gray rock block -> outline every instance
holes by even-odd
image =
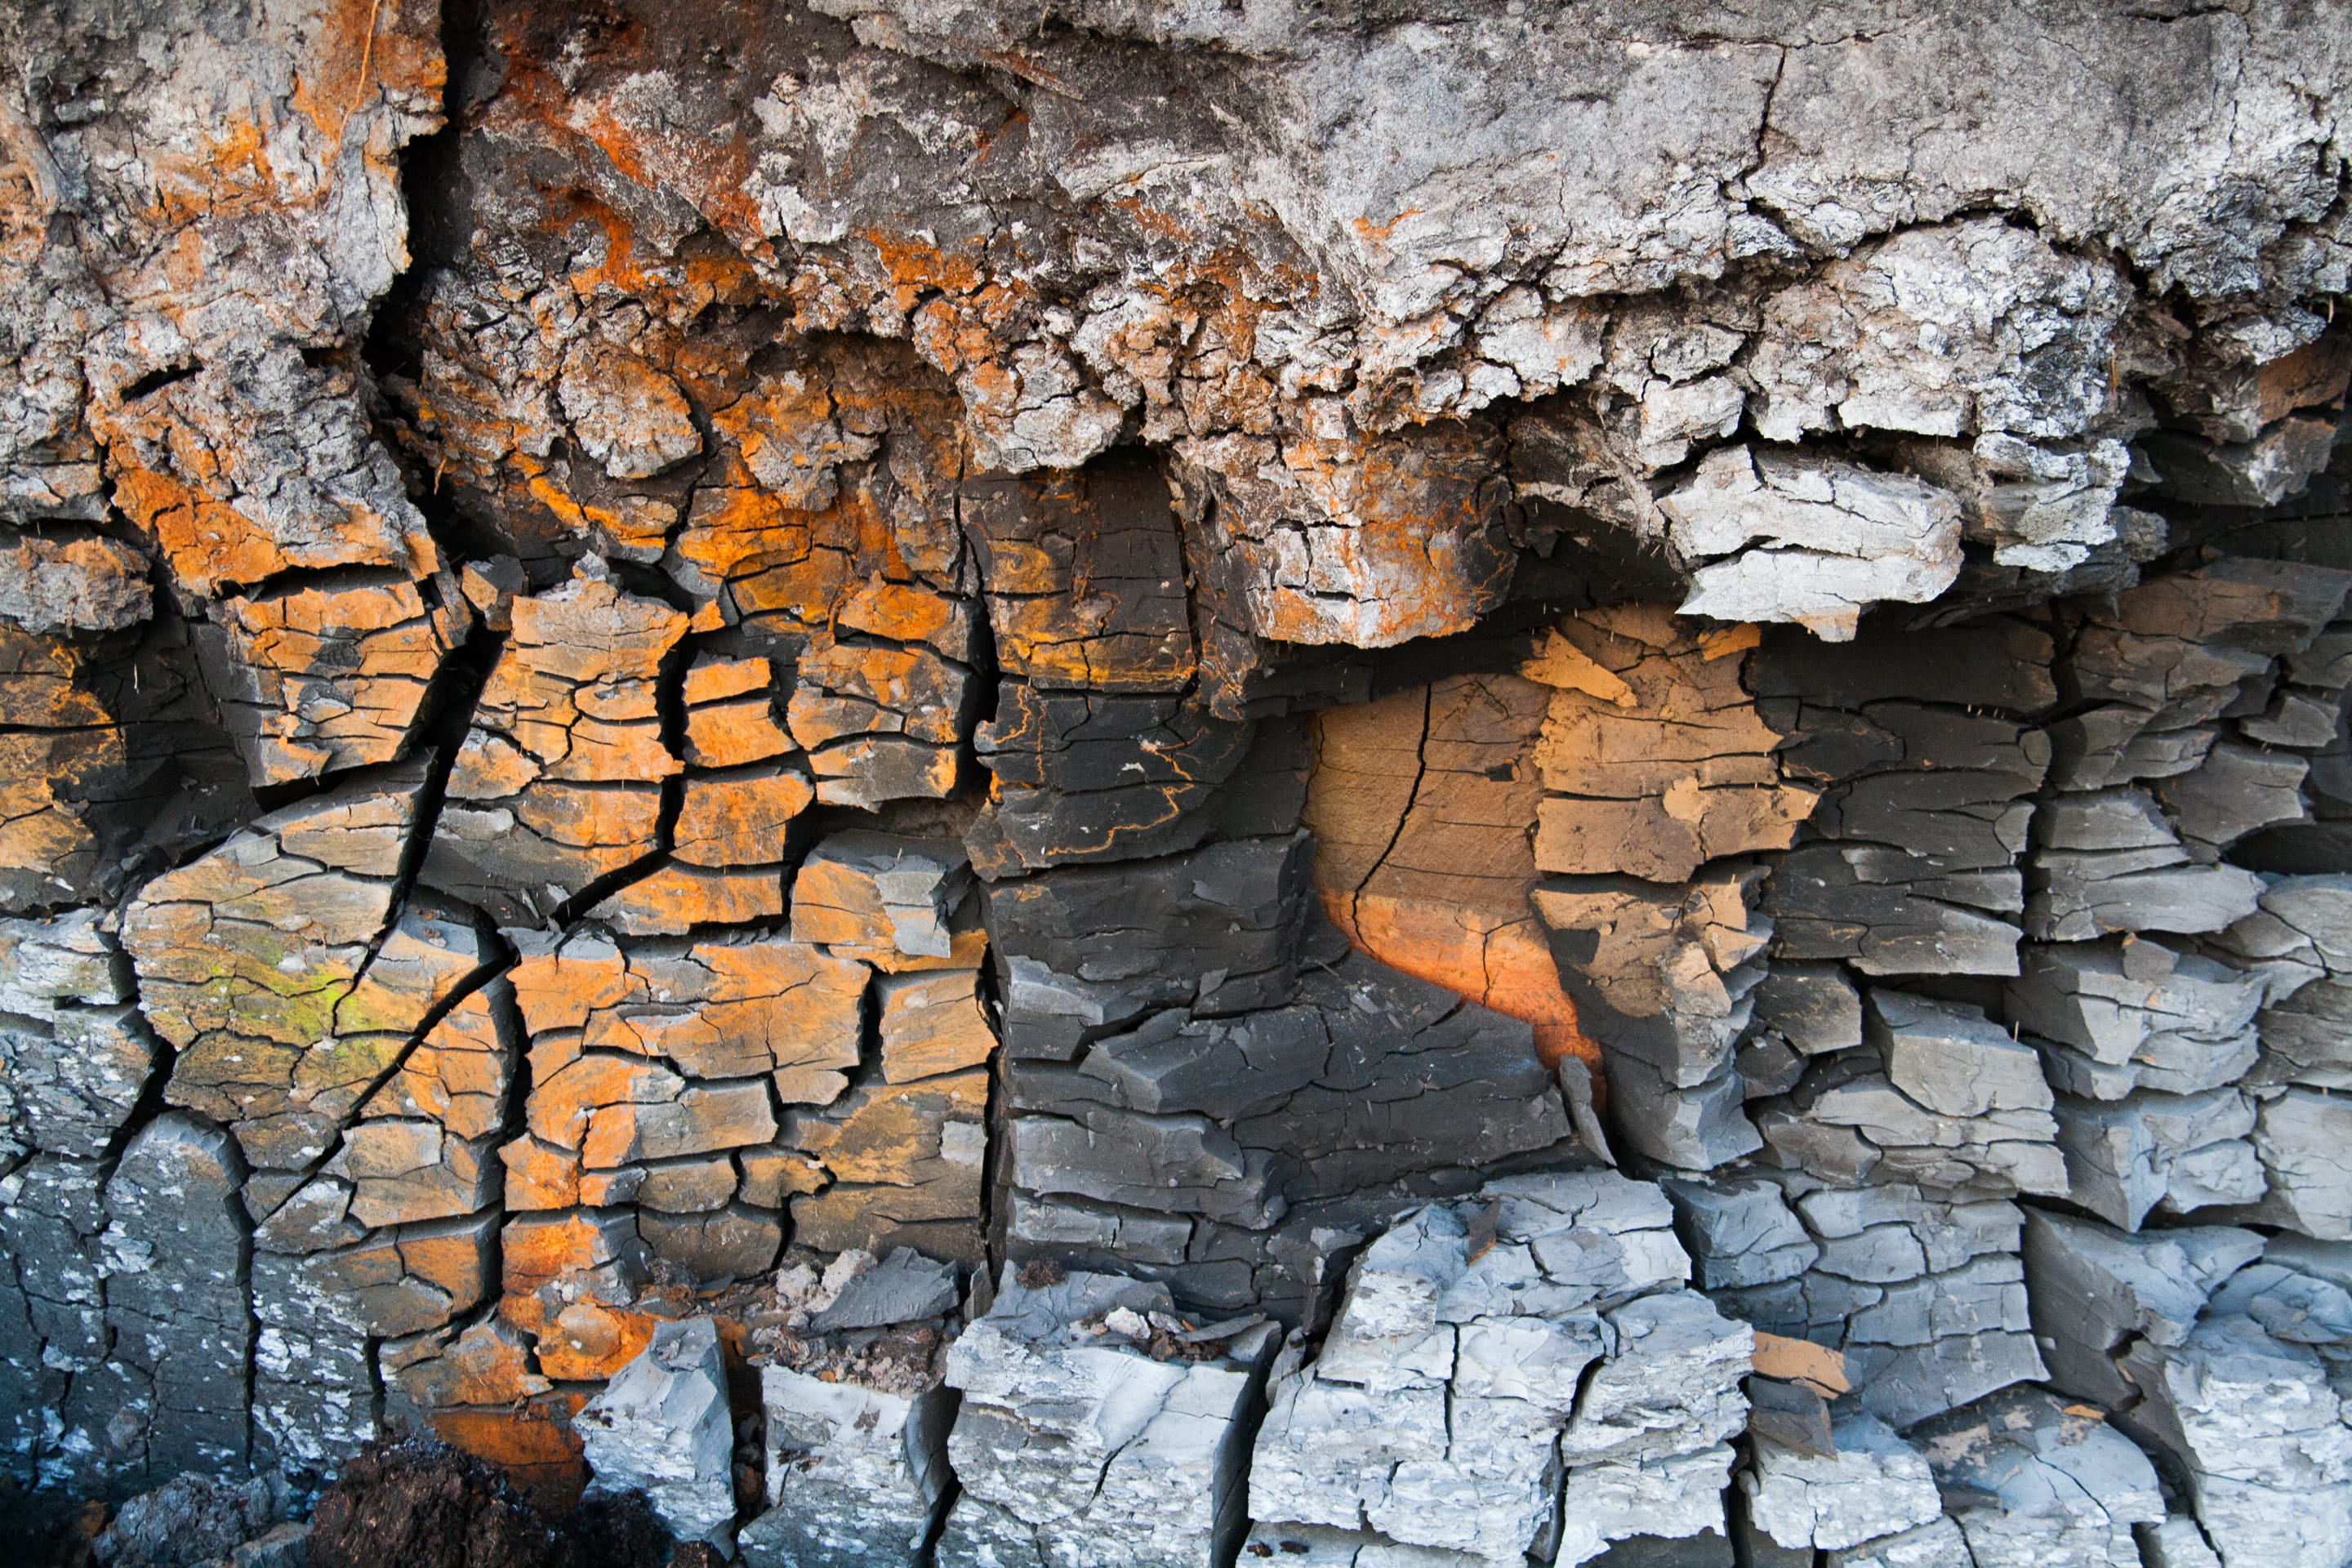
[[[2178,952],[2151,940],[2031,945],[2022,953],[2023,973],[2003,990],[2010,1017],[2047,1041],[2053,1081],[2062,1093],[2114,1100],[2141,1087],[2174,1093],[2198,1092],[2234,1082],[2252,1064],[2258,1043],[2252,1023],[2265,991],[2262,976],[2232,970],[2194,953]]]
[[[950,1350],[945,1376],[963,1397],[947,1442],[950,1463],[969,1501],[950,1510],[940,1548],[940,1561],[1015,1561],[1133,1563],[1157,1568],[1204,1568],[1232,1548],[1247,1448],[1244,1415],[1255,1396],[1273,1333],[1263,1325],[1225,1345],[1226,1355],[1197,1361],[1162,1360],[1149,1352],[1149,1317],[1167,1311],[1166,1290],[1115,1277],[1074,1272],[1055,1285],[1033,1289],[1009,1273],[989,1314],[967,1327]]]
[[[948,1498],[950,1476],[945,1447],[956,1404],[950,1392],[939,1388],[910,1397],[844,1381],[830,1382],[772,1364],[761,1372],[765,1407],[769,1510],[742,1530],[738,1542],[748,1568],[850,1568],[918,1563]]]
[[[2017,1383],[2041,1380],[2048,1375],[2030,1331],[1987,1331],[1936,1340],[1923,1346],[1853,1345],[1847,1350],[1847,1370],[1863,1409],[1902,1429]]]
[[[1708,1183],[1688,1178],[1665,1178],[1659,1184],[1675,1205],[1679,1232],[1696,1264],[1698,1285],[1706,1289],[1768,1284],[1799,1276],[1821,1256],[1822,1249],[1789,1206],[1781,1188],[1767,1181],[1722,1181]]]
[[[1809,1055],[1846,1048],[1863,1043],[1861,995],[1840,964],[1784,962],[1774,963],[1754,994],[1753,1019],[1759,1026],[1777,1032],[1799,1052]]]
[[[2245,1217],[2285,1226],[2304,1235],[2325,1240],[2352,1240],[2352,1100],[2302,1087],[2260,1093],[2251,1142],[2268,1191],[2246,1195],[2256,1200],[2243,1213]]]
[[[593,1489],[604,1493],[642,1492],[669,1531],[683,1541],[704,1541],[731,1551],[736,1510],[732,1475],[733,1426],[723,1356],[715,1322],[707,1317],[657,1323],[651,1341],[573,1420],[584,1446]]]
[[[1821,1188],[1798,1199],[1799,1213],[1823,1247],[1822,1268],[1853,1279],[1884,1282],[1954,1268],[1986,1254],[2016,1252],[2023,1223],[2019,1205],[2000,1198],[1959,1202],[1935,1197],[1916,1186],[1891,1184],[1855,1188]]]
[[[2065,1155],[2069,1196],[2101,1217],[2126,1229],[2136,1229],[2152,1209],[2182,1215],[2209,1205],[2249,1203],[2263,1195],[2264,1170],[2247,1135],[2255,1130],[2255,1110],[2237,1089],[2226,1089],[2181,1097],[2142,1090],[2113,1103],[2066,1098],[2057,1104],[2058,1145]]]
[[[2047,1111],[2053,1101],[2035,1051],[2017,1042],[1977,1008],[1875,988],[1870,993],[1865,1037],[1880,1050],[1890,1081],[1906,1095],[1931,1111],[1950,1118],[1973,1118],[2001,1111]]]
[[[108,1226],[99,1245],[117,1373],[132,1395],[105,1419],[118,1454],[117,1473],[165,1478],[181,1472],[231,1473],[247,1462],[249,1432],[248,1371],[253,1336],[246,1273],[247,1226],[237,1193],[247,1173],[229,1135],[184,1112],[162,1115],[132,1139],[104,1188]]]
[[[2040,1209],[2027,1210],[2023,1255],[2035,1331],[2056,1387],[2110,1408],[2127,1405],[2139,1396],[2115,1360],[2137,1339],[2159,1346],[2183,1343],[2217,1284],[2263,1253],[2263,1238],[2254,1232],[2211,1226],[2129,1234],[2087,1220]]]
[[[1605,1316],[1617,1337],[1616,1354],[1586,1380],[1573,1419],[1561,1437],[1562,1460],[1573,1466],[1609,1460],[1631,1463],[1689,1453],[1735,1435],[1744,1426],[1748,1402],[1738,1387],[1753,1360],[1753,1332],[1748,1324],[1724,1318],[1705,1297],[1682,1291],[1640,1299]]]

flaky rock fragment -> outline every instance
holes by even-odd
[[[1874,472],[1853,465],[1731,447],[1709,454],[1688,483],[1659,501],[1672,545],[1692,567],[1692,591],[1678,613],[1735,622],[1794,621],[1829,640],[1852,640],[1862,610],[1878,602],[1925,603],[1948,588],[1959,571],[1960,508],[1950,493],[1906,476]]]
[[[142,552],[103,536],[53,538],[29,533],[0,545],[0,620],[36,635],[121,630],[145,620],[152,611],[146,577],[150,563]]]
[[[732,1548],[735,1505],[732,1472],[733,1423],[718,1329],[709,1317],[658,1324],[647,1347],[575,1416],[596,1489],[613,1493],[642,1492],[666,1527],[677,1536]]]

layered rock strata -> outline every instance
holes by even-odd
[[[2352,1325],[2352,823],[2347,166],[2341,6],[1391,8],[824,1],[675,14],[649,5],[36,4],[0,16],[0,1466],[32,1485],[126,1496],[187,1472],[316,1486],[381,1432],[430,1428],[548,1489],[644,1489],[674,1532],[776,1563],[1654,1563],[2339,1564],[2352,1555],[2352,1447],[2336,1398]]]

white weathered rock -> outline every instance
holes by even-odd
[[[1960,507],[1950,493],[1910,477],[1874,472],[1851,464],[1731,447],[1708,454],[1691,480],[1659,502],[1672,544],[1696,569],[1681,613],[1729,621],[1794,621],[1833,642],[1853,638],[1862,609],[1879,602],[1923,603],[1939,595],[1958,577],[1960,563]]]
[[[605,1493],[641,1492],[675,1537],[732,1548],[736,1510],[731,1465],[734,1432],[722,1351],[714,1320],[695,1318],[656,1324],[651,1341],[573,1420],[583,1443],[593,1489]]]
[[[2179,1346],[2134,1345],[2122,1363],[2146,1396],[2126,1417],[2132,1430],[2168,1448],[2186,1472],[2197,1519],[2230,1568],[2336,1568],[2352,1556],[2352,1439],[2319,1357],[2305,1346],[2280,1342],[2248,1316],[2207,1317]]]
[[[946,1380],[964,1395],[947,1443],[964,1497],[950,1510],[939,1551],[942,1563],[1019,1559],[1024,1549],[1047,1563],[1120,1563],[1149,1568],[1208,1568],[1220,1524],[1239,1508],[1245,1451],[1241,1419],[1255,1394],[1273,1331],[1262,1323],[1229,1343],[1223,1359],[1158,1361],[1122,1332],[1171,1309],[1166,1289],[1112,1276],[1074,1272],[1051,1287],[1028,1288],[1010,1270],[991,1312],[967,1328],[949,1352]]]
[[[1643,1298],[1606,1315],[1618,1341],[1614,1356],[1589,1379],[1560,1447],[1564,1460],[1572,1466],[1605,1459],[1633,1461],[1685,1453],[1722,1441],[1744,1427],[1748,1404],[1738,1384],[1753,1362],[1753,1331],[1745,1323],[1727,1319],[1696,1292],[1681,1291]]]
[[[954,1412],[952,1395],[940,1387],[911,1397],[843,1381],[832,1382],[772,1364],[761,1373],[766,1423],[768,1511],[745,1528],[739,1541],[750,1568],[833,1568],[917,1562],[937,1520],[950,1480],[944,1446]]]
[[[1716,1445],[1689,1452],[1634,1462],[1611,1462],[1582,1467],[1569,1473],[1562,1501],[1560,1539],[1552,1568],[1569,1568],[1600,1555],[1613,1542],[1634,1536],[1684,1539],[1709,1532],[1726,1534],[1723,1496],[1734,1454],[1727,1445]]]
[[[1928,1524],[1942,1515],[1942,1501],[1926,1458],[1874,1416],[1856,1414],[1833,1423],[1831,1433],[1837,1451],[1832,1458],[1805,1454],[1759,1434],[1752,1437],[1753,1461],[1738,1477],[1755,1522],[1783,1547],[1841,1550]]]

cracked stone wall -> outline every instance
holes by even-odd
[[[0,14],[0,1467],[33,1485],[121,1497],[189,1469],[323,1483],[375,1435],[430,1429],[543,1491],[646,1489],[674,1529],[767,1563],[1538,1564],[2312,1564],[2352,1560],[2352,329],[2336,320],[2352,281],[2352,14],[2337,4],[1568,5],[822,0],[680,7],[510,0],[33,0]]]

